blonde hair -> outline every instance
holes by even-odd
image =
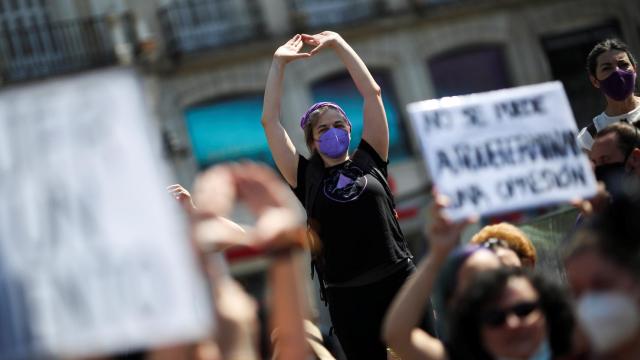
[[[523,263],[527,263],[534,267],[537,259],[536,251],[531,241],[523,231],[509,223],[503,222],[493,225],[489,225],[484,227],[470,239],[470,243],[480,245],[492,238],[502,240],[507,244],[510,249],[514,251]]]

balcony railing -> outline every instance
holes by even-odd
[[[384,11],[384,0],[289,0],[292,6],[293,11],[292,15],[294,23],[299,29],[318,29],[322,27],[338,26],[369,19],[382,14]]]
[[[29,26],[5,27],[0,28],[0,68],[3,82],[16,82],[115,64],[117,60],[110,19],[104,17],[65,21],[42,23]],[[133,39],[132,19],[128,14],[124,19],[125,35],[129,40]]]
[[[197,1],[176,2],[160,9],[158,14],[164,34],[168,54],[174,58],[186,54],[205,50],[260,37],[264,34],[264,22],[256,0],[235,1],[231,0],[213,0],[207,1],[199,0]]]

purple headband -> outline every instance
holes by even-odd
[[[300,124],[301,128],[305,128],[309,121],[309,116],[315,111],[322,107],[328,106],[338,111],[344,118],[351,127],[351,123],[346,114],[340,106],[334,103],[330,102],[318,102],[311,106],[303,115],[300,120]]]

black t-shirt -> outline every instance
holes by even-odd
[[[320,187],[314,202],[313,216],[322,245],[322,255],[324,262],[324,276],[328,283],[343,283],[369,273],[381,273],[411,256],[407,248],[393,208],[392,202],[383,185],[374,174],[374,168],[378,169],[383,176],[387,177],[387,164],[367,142],[362,140],[356,152],[344,163],[324,169]],[[297,186],[294,191],[299,200],[305,205],[305,175],[310,162],[301,156],[298,163]]]

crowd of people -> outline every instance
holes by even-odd
[[[263,250],[271,260],[268,271],[270,351],[274,359],[575,359],[640,359],[640,239],[640,222],[635,219],[640,213],[640,97],[635,94],[637,63],[625,43],[611,38],[598,43],[587,57],[588,78],[603,94],[607,106],[576,138],[591,161],[599,186],[596,197],[573,202],[581,214],[560,249],[567,279],[552,279],[540,271],[534,242],[513,223],[487,224],[467,240],[462,238],[463,230],[478,218],[452,222],[443,213],[451,200],[434,190],[425,229],[428,253],[416,264],[399,224],[394,201],[387,179],[389,133],[381,91],[363,61],[339,34],[326,31],[313,35],[297,34],[275,51],[266,84],[262,123],[279,175],[266,166],[249,163],[217,165],[198,176],[191,195],[182,185],[172,185],[167,189],[182,204],[191,222],[192,244],[210,281],[217,326],[215,334],[200,343],[146,351],[147,359],[259,359],[257,304],[230,275],[220,252],[232,246],[248,246]],[[338,104],[327,102],[314,103],[301,117],[300,124],[311,157],[301,156],[279,119],[286,66],[293,61],[303,61],[321,51],[332,51],[342,62],[364,101],[362,137],[350,154],[352,122]],[[304,262],[302,253],[311,252],[312,265],[331,318],[334,334],[323,334],[317,327],[304,287]],[[244,203],[257,220],[250,226],[236,224],[227,217],[237,202]],[[301,214],[297,200],[307,212]]]

